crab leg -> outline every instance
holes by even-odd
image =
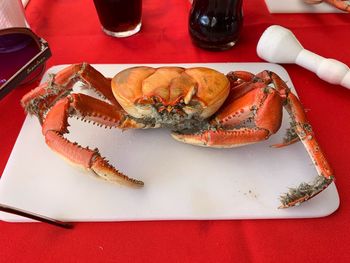
[[[214,130],[206,130],[200,133],[196,134],[188,134],[172,133],[172,137],[179,141],[186,143],[200,146],[204,146],[216,148],[230,148],[237,147],[261,141],[268,137],[269,132],[267,130],[258,128],[237,128],[239,129],[229,130],[220,129]]]
[[[281,203],[280,208],[285,208],[297,205],[313,197],[325,189],[334,179],[333,171],[319,145],[312,130],[311,126],[308,122],[303,108],[298,98],[292,93],[290,91],[286,84],[276,73],[265,71],[260,74],[260,77],[267,83],[272,82],[284,100],[284,108],[286,109],[292,120],[292,124],[285,142],[275,146],[279,147],[293,143],[300,139],[308,153],[316,169],[318,175],[312,183],[302,183],[296,188],[290,188],[289,192],[280,197]]]
[[[332,5],[341,10],[348,12],[350,12],[350,1],[348,0],[325,0],[325,2],[327,2]]]
[[[275,146],[279,147],[293,143],[300,139],[308,153],[316,169],[318,175],[312,183],[302,183],[296,188],[290,188],[289,192],[280,197],[281,203],[280,208],[285,208],[297,205],[313,197],[325,189],[334,179],[333,171],[319,145],[312,130],[311,126],[308,122],[303,108],[299,100],[289,89],[285,82],[275,73],[267,71],[264,71],[258,75],[267,83],[273,83],[280,95],[284,100],[284,107],[289,114],[292,120],[292,124],[285,142]]]
[[[325,189],[334,179],[333,171],[318,143],[312,130],[311,126],[307,121],[305,113],[301,104],[297,97],[294,94],[290,93],[287,100],[285,107],[292,119],[295,132],[301,140],[309,155],[317,171],[318,175],[312,183],[302,183],[296,188],[291,188],[288,193],[281,196],[281,204],[280,208],[284,208],[296,205],[309,199],[316,195]]]
[[[225,103],[223,109],[218,112],[210,123],[209,128],[193,134],[187,134],[173,133],[172,136],[176,139],[188,143],[202,146],[219,147],[234,147],[265,140],[279,129],[281,123],[282,111],[282,106],[286,109],[292,120],[291,135],[284,143],[277,145],[278,147],[287,145],[292,143],[299,139],[301,140],[316,168],[318,175],[312,183],[302,183],[296,188],[291,188],[289,192],[280,197],[281,203],[280,208],[284,208],[297,205],[311,198],[321,192],[332,182],[334,178],[332,169],[319,146],[311,127],[306,118],[305,112],[298,98],[291,92],[286,84],[279,76],[272,72],[268,71],[263,71],[257,75],[248,82],[241,82],[237,81],[237,90],[234,86],[229,95],[229,103]],[[274,88],[268,86],[271,82]]]
[[[261,80],[257,82],[246,84],[250,91],[246,90],[245,94],[237,98],[235,94],[231,94],[235,99],[230,103],[225,104],[223,108],[219,111],[211,121],[208,129],[192,134],[171,133],[175,139],[183,142],[201,146],[224,148],[236,147],[257,142],[268,139],[270,135],[276,132],[280,128],[282,117],[282,99],[279,94],[275,89],[267,87],[268,86]]]
[[[265,84],[261,79],[257,77],[253,74],[249,72],[243,71],[232,71],[234,72],[230,72],[225,76],[227,76],[230,82],[230,93],[223,106],[223,108],[230,104],[231,104],[237,99],[243,96],[250,91],[254,89],[261,88],[265,86]]]
[[[276,73],[265,71],[260,74],[260,77],[267,83],[272,82],[278,91],[280,95],[284,100],[284,106],[291,118],[292,122],[292,127],[289,129],[286,140],[284,143],[275,146],[279,147],[293,143],[300,139],[308,153],[316,169],[318,175],[311,184],[302,183],[296,188],[290,188],[289,192],[280,197],[281,203],[280,209],[297,205],[313,197],[325,189],[334,179],[333,171],[319,145],[312,130],[312,126],[308,123],[305,112],[298,98],[291,92],[286,84]]]
[[[105,78],[103,75],[87,63],[82,63],[80,64],[71,65],[56,74],[51,76],[50,80],[46,82],[29,92],[22,98],[21,103],[26,111],[37,116],[42,124],[42,122],[46,111],[53,106],[55,102],[71,93],[74,84],[78,81],[83,82],[85,86],[93,90],[106,99],[112,104],[120,107],[114,97],[110,88],[111,83],[110,79]]]
[[[328,3],[333,6],[341,10],[348,12],[350,12],[350,1],[348,0],[305,0],[303,1],[309,4],[318,4],[323,1]]]
[[[102,157],[97,149],[93,150],[83,147],[64,138],[63,135],[68,132],[68,122],[67,120],[70,115],[80,116],[85,119],[94,121],[107,126],[117,126],[123,121],[124,115],[114,106],[83,94],[72,94],[57,102],[48,113],[42,125],[42,132],[45,137],[47,145],[54,151],[63,157],[71,163],[85,169],[90,170],[100,177],[109,181],[138,187],[143,186],[143,182],[135,179],[130,178],[120,172],[110,164]]]

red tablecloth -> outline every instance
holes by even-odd
[[[152,222],[76,223],[74,230],[64,230],[44,224],[24,223],[20,224],[0,222],[0,262],[299,262],[350,262],[350,232],[347,224],[350,220],[350,195],[346,193],[350,186],[349,172],[350,140],[350,90],[325,83],[314,74],[294,65],[285,65],[306,109],[319,141],[336,173],[336,182],[341,201],[340,209],[329,217],[317,219],[283,220],[170,221]],[[144,0],[143,28],[139,34],[126,39],[115,39],[102,34],[92,1],[63,1],[31,0],[26,10],[28,20],[33,30],[49,41],[53,54],[47,66],[85,61],[92,63],[150,63],[175,62],[261,62],[255,51],[257,42],[262,32],[271,24],[278,24],[292,29],[305,47],[326,57],[332,57],[350,65],[350,14],[269,14],[263,0],[244,1],[244,28],[239,43],[232,50],[223,52],[211,52],[199,49],[191,44],[187,28],[187,21],[190,6],[188,0]],[[0,156],[0,175],[5,166],[25,116],[19,104],[20,97],[33,86],[16,89],[0,102],[1,137]]]

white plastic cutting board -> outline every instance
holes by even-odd
[[[313,5],[307,4],[302,0],[265,0],[265,1],[270,13],[337,13],[344,12],[339,10],[332,6],[326,3],[315,4]]]
[[[145,181],[145,187],[141,189],[133,189],[106,182],[68,165],[65,161],[51,152],[45,144],[38,122],[35,118],[27,117],[24,123],[0,181],[0,202],[9,205],[58,219],[72,221],[162,220],[185,219],[232,219],[287,218],[322,217],[332,213],[339,207],[339,198],[334,184],[313,199],[298,207],[286,209],[276,209],[279,205],[279,195],[287,191],[289,187],[296,186],[303,181],[311,181],[317,173],[301,143],[278,149],[268,146],[281,141],[288,124],[288,116],[284,117],[282,130],[268,141],[235,149],[212,149],[187,145],[173,140],[166,129],[124,131],[105,129],[72,119],[69,138],[79,141],[83,145],[95,146],[119,169],[130,176]],[[293,88],[292,83],[286,71],[280,65],[265,63],[221,63],[219,64],[188,64],[182,66],[208,66],[225,73],[234,70],[245,70],[257,72],[267,69],[277,72]],[[95,65],[101,72],[110,77],[120,70],[131,65]],[[0,218],[7,221],[28,221],[26,219],[1,212]],[[57,66],[50,69],[50,73],[58,71],[63,66]]]

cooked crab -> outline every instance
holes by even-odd
[[[291,126],[284,142],[274,146],[279,147],[293,143],[299,139],[303,142],[316,168],[318,175],[314,182],[301,184],[281,197],[281,207],[288,207],[296,205],[316,195],[328,186],[333,180],[333,172],[323,153],[307,120],[301,103],[279,76],[269,71],[264,71],[256,75],[245,71],[235,71],[225,75],[213,69],[201,67],[192,68],[172,67],[155,68],[142,66],[125,69],[117,74],[111,79],[105,77],[90,65],[84,63],[70,66],[52,76],[50,80],[26,94],[21,102],[26,111],[37,116],[42,124],[42,132],[49,147],[72,163],[92,171],[104,179],[134,186],[142,186],[143,182],[124,175],[111,165],[102,157],[97,149],[93,150],[83,147],[64,138],[64,134],[68,133],[68,118],[74,116],[97,123],[104,126],[125,129],[140,129],[166,127],[172,131],[172,137],[183,142],[201,146],[223,148],[242,146],[268,139],[272,134],[276,133],[281,126],[283,106],[291,116]],[[77,82],[82,82],[84,86],[97,92],[103,99],[98,99],[79,93],[72,93],[72,87]]]
[[[350,1],[348,0],[304,0],[305,3],[310,4],[318,4],[322,2],[325,2],[333,6],[338,9],[346,12],[350,12]]]

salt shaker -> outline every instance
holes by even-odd
[[[193,0],[189,18],[189,33],[194,43],[200,47],[207,49],[220,50],[225,50],[234,46],[238,39],[243,23],[243,17],[242,6],[243,0]]]

